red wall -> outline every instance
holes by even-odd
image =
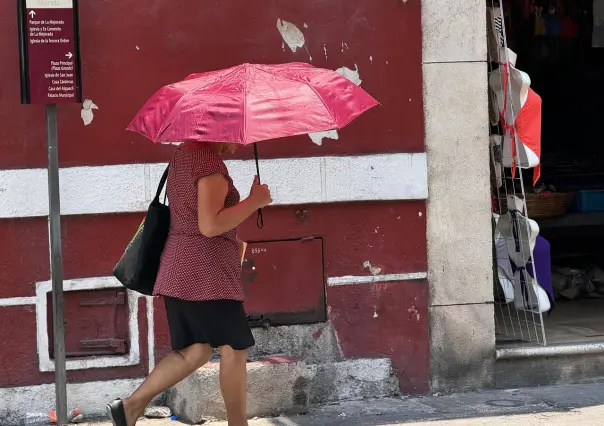
[[[192,73],[227,67],[243,62],[276,63],[310,60],[316,66],[333,69],[358,66],[363,87],[382,103],[340,133],[340,140],[326,140],[318,147],[306,136],[263,143],[259,151],[263,157],[288,157],[424,151],[424,139],[421,71],[421,29],[420,0],[259,0],[151,1],[120,0],[111,2],[80,1],[80,18],[84,98],[92,99],[99,107],[91,126],[82,125],[79,105],[59,106],[60,161],[62,166],[97,165],[166,161],[173,148],[153,146],[147,140],[123,130],[141,105],[157,88]],[[261,233],[251,220],[242,230],[242,237],[251,240],[278,240],[312,235],[324,237],[325,276],[369,275],[363,263],[368,260],[385,274],[426,271],[425,201],[318,205],[303,207],[278,207],[265,210],[265,228]],[[353,357],[391,357],[405,391],[420,392],[428,389],[427,285],[426,281],[341,286],[327,289],[328,316],[335,326],[345,355]],[[0,169],[46,167],[43,106],[19,106],[19,80],[15,0],[0,4]],[[93,216],[70,216],[63,219],[65,279],[108,275],[142,217],[138,214]],[[0,298],[34,296],[34,282],[49,279],[46,218],[0,220]],[[52,381],[52,374],[38,372],[37,358],[31,347],[35,344],[35,310],[31,306],[0,308],[0,340],[23,349],[22,359],[0,350],[0,386],[26,385]],[[141,299],[141,366],[116,369],[69,372],[72,381],[142,376],[147,370],[146,320]],[[276,24],[278,18],[294,23],[305,33],[306,47],[294,53],[283,43]],[[162,312],[156,313],[156,356],[162,356],[168,349],[168,337]],[[300,220],[295,211],[306,208],[306,219]],[[245,150],[240,155],[250,157]]]
[[[36,350],[36,316],[35,305],[24,306],[0,307],[0,340],[4,342],[0,354],[0,387],[37,385],[44,383],[54,383],[54,372],[40,372]],[[141,314],[139,320],[140,346],[141,361],[139,365],[119,368],[110,368],[79,370],[71,370],[67,372],[67,378],[69,383],[130,378],[137,378],[146,375],[148,371],[148,358],[147,323],[145,314]],[[142,298],[139,301],[139,312],[146,312],[146,299]]]
[[[370,274],[362,264],[368,260],[385,274],[426,271],[425,202],[406,202],[353,203],[271,208],[264,210],[265,227],[259,231],[252,220],[241,230],[241,237],[248,240],[275,240],[311,236],[324,237],[325,273],[327,277]],[[334,323],[345,355],[355,357],[387,356],[392,359],[405,390],[419,392],[427,389],[428,378],[427,283],[423,281],[380,284],[348,285],[328,288],[327,295],[329,318]],[[65,279],[108,276],[141,219],[139,214],[121,215],[70,216],[63,219],[64,267]],[[0,287],[0,298],[34,296],[36,281],[48,279],[47,223],[45,218],[0,220],[0,238],[5,248],[0,265],[3,275]],[[33,306],[0,308],[0,341],[15,342],[24,352],[23,362],[17,362],[12,353],[0,351],[0,386],[32,384],[52,381],[52,374],[38,373],[37,358],[31,348],[35,346],[35,311]],[[143,304],[140,326],[142,366],[70,373],[70,380],[80,381],[98,378],[136,377],[146,372],[146,324]],[[159,360],[169,349],[169,341],[162,304],[160,300],[155,304],[159,311],[156,315],[156,355]],[[307,211],[302,221],[296,213],[301,210]],[[377,319],[372,317],[376,309],[379,315]]]
[[[280,157],[393,152],[420,152],[424,150],[422,112],[420,0],[311,0],[307,1],[259,0],[154,1],[142,4],[133,0],[122,0],[118,2],[80,1],[81,51],[84,98],[91,98],[99,107],[92,125],[85,127],[81,121],[79,104],[59,107],[60,157],[63,166],[133,163],[166,160],[171,150],[154,147],[137,135],[126,133],[124,129],[143,102],[162,85],[181,79],[191,73],[223,68],[245,62],[275,63],[312,60],[315,66],[334,69],[344,66],[353,69],[358,65],[363,85],[382,105],[342,131],[340,141],[329,141],[319,148],[306,136],[264,143],[260,155],[267,157]],[[45,167],[44,111],[42,106],[20,106],[16,16],[16,1],[5,1],[0,8],[0,121],[2,128],[0,139],[0,168]],[[276,23],[278,18],[294,23],[305,33],[306,47],[294,53],[286,46],[284,51]]]
[[[345,357],[385,357],[390,358],[399,378],[402,391],[406,393],[423,393],[429,391],[429,343],[427,338],[429,325],[428,316],[428,283],[424,280],[408,282],[377,283],[371,286],[359,285],[329,287],[327,292],[329,309],[329,317],[337,331],[339,344]]]
[[[324,237],[325,273],[328,277],[370,274],[362,264],[368,259],[373,265],[382,268],[381,274],[426,271],[425,205],[423,201],[411,202],[356,203],[274,207],[264,210],[265,227],[261,230],[257,229],[254,218],[246,223],[240,231],[241,238],[250,241],[264,241],[301,238],[309,236]],[[111,275],[112,270],[142,219],[143,214],[121,214],[113,215],[64,216],[62,223],[64,270],[65,279],[81,278]],[[0,220],[0,240],[4,249],[0,258],[2,277],[0,288],[0,298],[35,296],[34,282],[49,279],[47,219],[43,218],[22,219]],[[306,210],[306,219],[300,220],[296,214],[298,210]]]

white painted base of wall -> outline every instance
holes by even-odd
[[[94,382],[75,383],[67,385],[68,410],[78,407],[86,418],[105,416],[105,404],[117,398],[122,398],[132,393],[142,382],[143,378]],[[21,425],[26,412],[38,412],[45,413],[49,410],[55,408],[55,389],[54,384],[46,384],[26,387],[0,388],[0,425],[5,426]]]

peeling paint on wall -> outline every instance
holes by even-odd
[[[85,126],[87,126],[93,122],[94,116],[93,110],[98,110],[99,109],[97,105],[93,103],[93,101],[89,99],[85,99],[82,105],[81,116],[81,118]]]
[[[368,269],[371,274],[375,276],[380,274],[382,270],[381,268],[377,266],[373,266],[369,261],[365,261],[363,264],[364,267]]]
[[[407,309],[407,311],[410,315],[410,317],[415,319],[416,321],[420,321],[421,317],[420,313],[419,312],[415,306],[414,305]]]
[[[331,130],[327,131],[311,133],[310,132],[309,136],[313,142],[317,145],[322,145],[323,139],[326,138],[330,139],[337,140],[339,139],[339,135],[337,131],[338,130]]]
[[[277,19],[277,27],[283,39],[284,43],[288,45],[291,50],[295,53],[298,48],[303,48],[305,44],[305,39],[304,35],[300,29],[292,23],[279,19]]]
[[[344,66],[336,70],[339,74],[356,84],[358,86],[360,86],[362,82],[360,75],[358,66],[355,63],[355,70],[353,70],[349,68]]]

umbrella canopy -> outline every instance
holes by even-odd
[[[244,64],[228,69],[191,75],[184,80],[161,88],[139,111],[127,129],[137,132],[154,142],[167,143],[190,141],[221,142],[232,142],[246,145],[265,140],[342,128],[367,110],[377,105],[377,101],[355,84],[334,71],[316,68],[307,63],[289,63],[291,64],[268,65]]]

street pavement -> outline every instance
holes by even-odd
[[[604,383],[506,390],[491,390],[472,393],[414,398],[394,398],[366,401],[354,401],[314,408],[308,415],[265,419],[257,419],[250,421],[250,426],[386,426],[416,425],[435,426],[521,425],[525,426],[540,425],[556,426],[561,425],[600,426],[604,425]],[[162,420],[140,420],[136,426],[178,426],[183,424],[169,419]],[[89,426],[112,426],[109,422],[85,424]],[[227,426],[225,422],[208,422],[212,426]]]

